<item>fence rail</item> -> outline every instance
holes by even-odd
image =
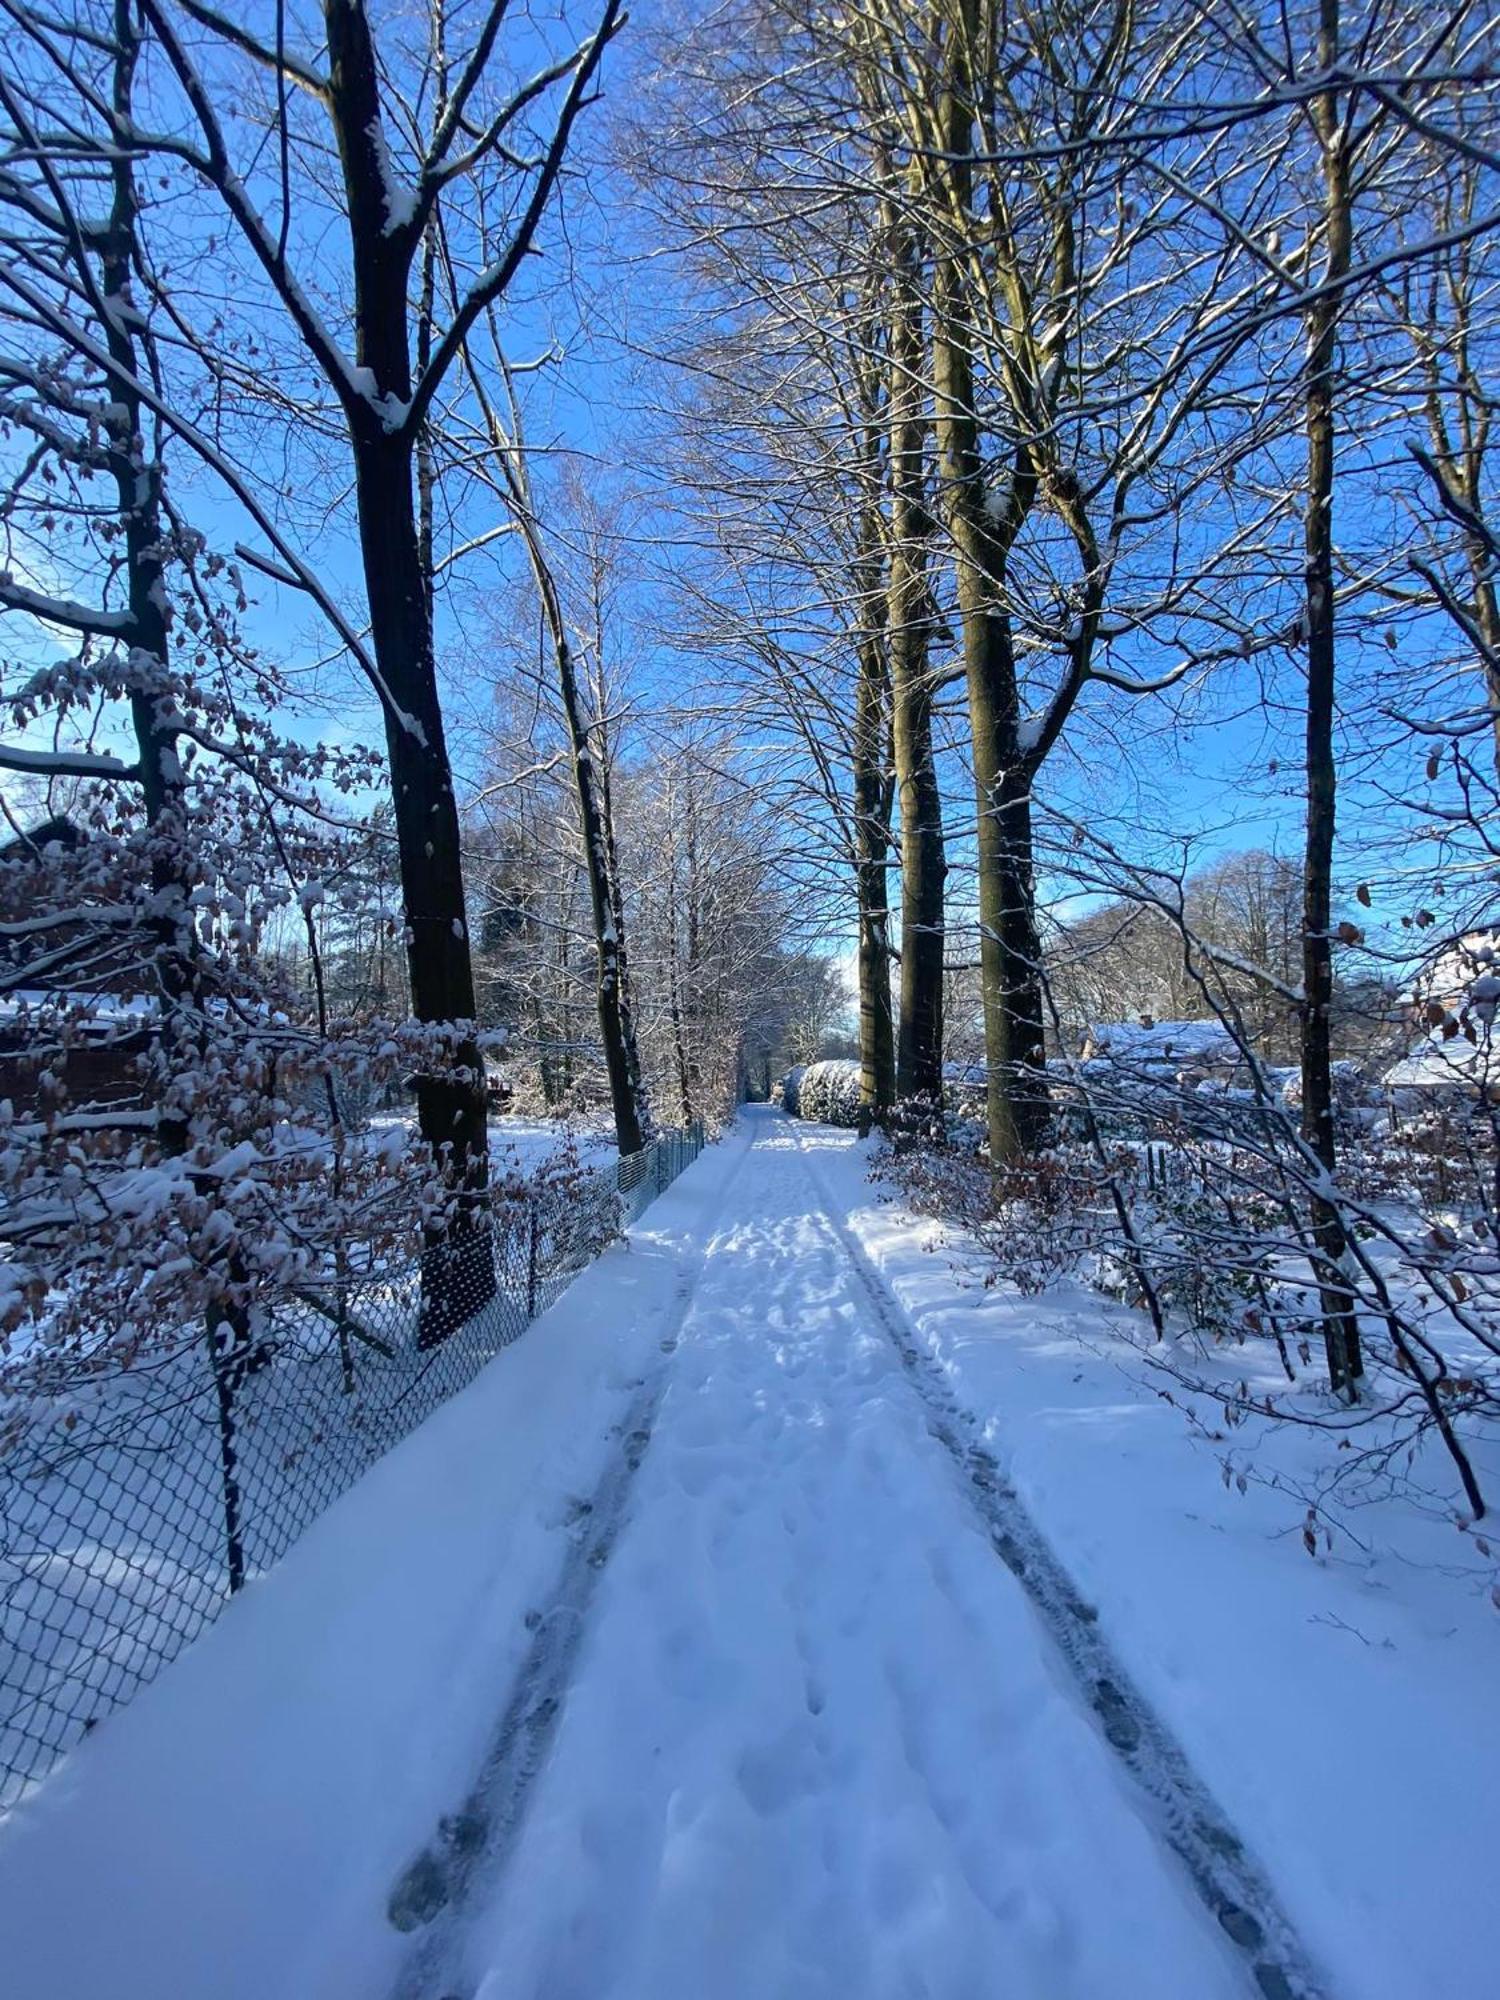
[[[254,1348],[225,1364],[200,1338],[59,1400],[55,1412],[33,1410],[0,1450],[0,1812],[13,1807],[84,1734],[149,1680],[212,1620],[244,1580],[270,1568],[319,1513],[528,1326],[703,1149],[702,1127],[664,1133],[642,1152],[586,1174],[566,1193],[514,1201],[442,1274],[449,1331],[435,1339],[425,1312],[434,1284],[433,1254],[377,1274],[307,1286],[258,1303]]]

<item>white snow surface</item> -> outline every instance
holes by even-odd
[[[1091,1023],[1087,1030],[1087,1041],[1095,1055],[1130,1064],[1184,1063],[1202,1061],[1234,1063],[1240,1055],[1232,1036],[1218,1020],[1166,1021],[1126,1021]]]
[[[1484,1992],[1493,1964],[1481,1857],[1494,1852],[1500,1763],[1493,1725],[1494,1612],[1423,1593],[1421,1575],[1308,1560],[1268,1495],[1227,1493],[1172,1411],[1088,1336],[1109,1333],[1097,1302],[1019,1300],[979,1286],[973,1266],[866,1184],[867,1146],[758,1110],[698,1161],[549,1313],[350,1492],[170,1670],[84,1744],[0,1832],[0,1921],[8,2000],[372,2000],[400,1988],[413,1948],[385,1919],[390,1889],[445,1815],[463,1806],[627,1415],[655,1378],[664,1390],[586,1616],[559,1717],[511,1843],[455,1911],[440,1993],[492,2000],[1229,2000],[1249,1979],[1162,1841],[1023,1593],[996,1555],[845,1246],[852,1239],[986,1435],[1118,1648],[1262,1863],[1342,2000]]]
[[[612,1164],[618,1157],[613,1129],[605,1123],[556,1119],[501,1112],[490,1114],[488,1128],[491,1158],[499,1166],[510,1160],[526,1172],[570,1145],[583,1165],[591,1167]]]
[[[581,1165],[591,1168],[611,1165],[618,1157],[613,1130],[603,1122],[545,1117],[506,1112],[491,1112],[487,1126],[491,1163],[497,1173],[513,1168],[527,1175],[571,1147]],[[392,1132],[414,1129],[416,1116],[410,1111],[377,1114],[370,1122],[375,1128]]]
[[[1473,1044],[1461,1035],[1450,1039],[1429,1035],[1418,1047],[1393,1064],[1385,1073],[1384,1084],[1392,1090],[1466,1089],[1472,1093],[1485,1084],[1492,1088],[1500,1077],[1500,1044],[1487,1032]]]

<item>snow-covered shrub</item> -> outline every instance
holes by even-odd
[[[861,1066],[856,1060],[840,1059],[811,1063],[802,1073],[797,1091],[797,1115],[806,1120],[853,1128],[859,1124],[861,1093]]]
[[[941,1099],[935,1096],[913,1095],[899,1099],[887,1117],[885,1129],[891,1145],[898,1153],[928,1148],[944,1143],[948,1136],[948,1120]]]
[[[1076,1274],[1086,1257],[1102,1253],[1111,1240],[1113,1223],[1107,1190],[1112,1161],[1101,1167],[1083,1147],[1060,1147],[992,1173],[974,1146],[946,1145],[892,1149],[890,1171],[906,1201],[919,1212],[959,1223],[994,1257],[994,1276],[1033,1296],[1061,1277]]]
[[[1091,1261],[1087,1274],[1099,1289],[1134,1306],[1141,1305],[1141,1268],[1146,1269],[1160,1309],[1177,1329],[1216,1344],[1270,1336],[1285,1356],[1288,1332],[1301,1336],[1307,1305],[1302,1288],[1287,1285],[1277,1273],[1274,1254],[1280,1214],[1263,1197],[1234,1191],[1232,1182],[1216,1187],[1158,1176],[1154,1184],[1143,1173],[1139,1154],[1118,1157],[1115,1167],[1130,1209],[1141,1252],[1139,1261],[1127,1255],[1118,1240]]]
[[[992,1278],[1034,1293],[1055,1280],[1080,1279],[1142,1314],[1134,1335],[1172,1382],[1219,1405],[1225,1427],[1287,1417],[1337,1437],[1329,1484],[1395,1465],[1398,1456],[1431,1441],[1447,1453],[1471,1514],[1486,1502],[1477,1471],[1500,1432],[1500,1263],[1496,1256],[1494,1169],[1500,1113],[1481,1096],[1461,1119],[1449,1104],[1408,1125],[1376,1121],[1346,1131],[1337,1178],[1331,1182],[1302,1138],[1295,1112],[1262,1074],[1259,1089],[1209,1091],[1181,1081],[1154,1087],[1148,1104],[1095,1064],[1052,1072],[1055,1143],[1040,1154],[992,1173],[978,1143],[947,1141],[887,1154],[882,1167],[914,1208],[958,1224],[992,1255]],[[1353,1321],[1364,1364],[1355,1396],[1329,1394],[1329,1375]],[[1336,1266],[1325,1260],[1315,1230],[1334,1204],[1345,1244]]]
[[[798,1116],[800,1112],[799,1096],[801,1083],[806,1071],[807,1065],[794,1065],[783,1077],[780,1088],[781,1109],[789,1116]]]
[[[236,635],[235,612],[211,587],[221,572],[188,537],[174,542],[166,575],[174,617],[169,658],[90,647],[0,687],[0,734],[45,733],[36,810],[0,854],[0,1399],[67,1392],[68,1383],[140,1363],[200,1334],[208,1317],[248,1353],[263,1291],[361,1271],[432,1242],[455,1210],[439,1151],[413,1140],[404,1122],[371,1125],[370,1107],[408,1097],[411,1077],[463,1068],[473,1024],[424,1027],[336,1003],[325,942],[362,891],[352,864],[365,830],[338,822],[379,767],[372,754],[311,748],[281,738],[263,721],[280,683]],[[129,746],[133,717],[144,747],[136,764],[82,745],[99,738]],[[150,796],[140,774],[149,754],[165,774],[161,799]],[[386,923],[399,949],[399,922],[360,904],[361,920]]]

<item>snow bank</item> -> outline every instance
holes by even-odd
[[[1272,1878],[1308,1946],[1332,1969],[1339,2000],[1410,2000],[1493,1990],[1494,1952],[1492,1905],[1474,1870],[1500,1841],[1500,1733],[1494,1728],[1494,1691],[1500,1671],[1500,1620],[1490,1596],[1493,1568],[1444,1511],[1383,1498],[1383,1481],[1372,1474],[1347,1525],[1310,1558],[1301,1540],[1308,1493],[1317,1494],[1326,1441],[1289,1427],[1258,1438],[1224,1433],[1220,1412],[1205,1399],[1193,1410],[1177,1386],[1153,1382],[1144,1320],[1072,1286],[1027,1299],[988,1288],[985,1262],[879,1198],[865,1179],[871,1148],[835,1134],[807,1134],[824,1179],[864,1248],[965,1406],[978,1414],[1003,1466],[1135,1677]],[[1225,1357],[1225,1375],[1243,1375],[1246,1349]]]
[[[389,1987],[401,1941],[385,1922],[385,1898],[396,1876],[467,1783],[527,1642],[526,1614],[551,1586],[570,1532],[570,1497],[589,1492],[675,1298],[683,1246],[696,1239],[724,1168],[711,1154],[681,1175],[626,1244],[607,1252],[525,1336],[378,1464],[307,1532],[270,1576],[249,1586],[200,1641],[124,1711],[103,1724],[0,1829],[0,1914],[6,2000],[362,2000]]]
[[[526,1172],[562,1150],[571,1146],[582,1165],[590,1167],[612,1163],[618,1156],[613,1130],[600,1124],[502,1113],[489,1118],[490,1153],[495,1160],[512,1159]]]
[[[613,1131],[602,1125],[573,1119],[554,1119],[504,1112],[491,1114],[487,1125],[491,1160],[497,1170],[513,1166],[525,1175],[571,1147],[582,1166],[591,1167],[612,1163],[618,1156]],[[371,1121],[372,1127],[393,1131],[414,1129],[415,1112],[403,1110],[375,1116]]]

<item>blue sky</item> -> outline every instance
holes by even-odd
[[[544,466],[552,451],[566,451],[609,486],[639,485],[648,496],[630,608],[639,623],[637,693],[645,702],[669,703],[691,695],[695,665],[673,647],[655,579],[679,522],[656,462],[662,378],[658,355],[696,306],[681,268],[664,257],[632,185],[610,154],[614,109],[632,106],[652,27],[666,16],[649,0],[605,60],[605,99],[583,118],[560,202],[542,228],[539,251],[503,312],[503,339],[513,361],[555,352],[557,360],[525,382],[529,439]],[[1301,834],[1296,660],[1286,652],[1267,654],[1259,667],[1223,671],[1201,701],[1155,700],[1134,707],[1119,745],[1109,733],[1127,704],[1114,695],[1087,696],[1077,729],[1047,767],[1040,787],[1044,802],[1153,858],[1190,836],[1203,859],[1247,845],[1295,851]],[[293,595],[257,577],[249,629],[260,645],[292,667],[304,697],[284,723],[300,739],[340,743],[380,741],[380,719],[370,691],[346,665],[326,662],[328,635]],[[482,673],[485,625],[514,575],[516,552],[504,543],[474,559],[455,588],[440,593],[438,637],[460,769],[471,781],[477,774],[476,734],[490,699]],[[344,448],[336,442],[292,460],[301,520],[308,520],[306,482],[336,502],[315,535],[318,568],[351,607],[360,598]],[[226,547],[247,534],[243,517],[178,449],[172,457],[180,496],[213,542]],[[1410,754],[1400,750],[1352,771],[1343,824],[1355,832],[1383,788],[1400,790],[1411,780]],[[1382,493],[1383,468],[1372,463],[1339,505],[1352,542],[1400,527]],[[1367,643],[1345,643],[1344,663],[1351,716],[1363,736],[1373,678],[1386,657],[1374,632]],[[287,351],[285,329],[253,295],[230,316],[229,338],[259,329],[271,366]],[[323,238],[306,231],[295,247],[337,296],[337,230]],[[969,809],[969,788],[958,755],[944,759],[952,823],[959,829]],[[1044,873],[1043,894],[1060,900],[1077,893]],[[460,526],[471,533],[479,517],[472,508]],[[1402,647],[1427,643],[1408,633]],[[1295,589],[1294,567],[1281,588]]]

